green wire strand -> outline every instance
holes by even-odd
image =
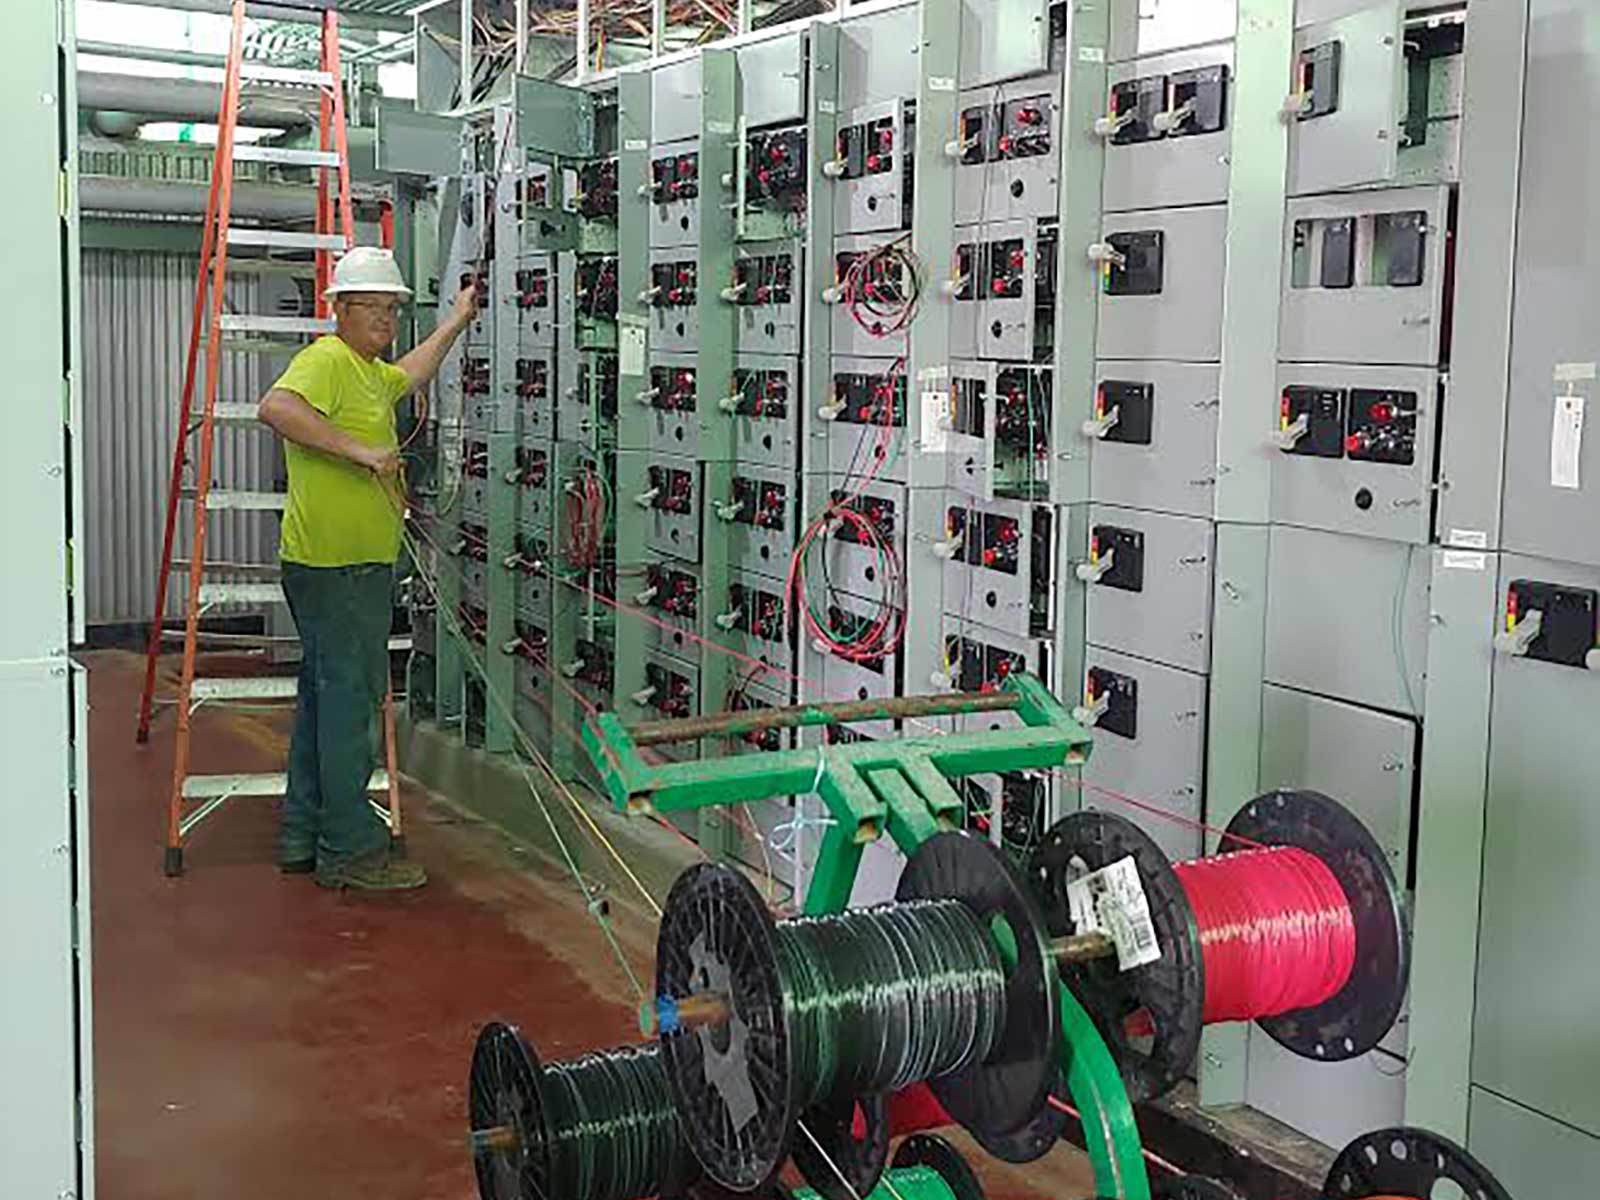
[[[855,1096],[898,1090],[920,1081],[940,1078],[987,1059],[1000,1037],[1005,1015],[1005,975],[996,944],[969,909],[958,901],[919,901],[782,922],[776,927],[775,947],[793,1070],[789,1090],[802,1109],[837,1095]]]
[[[945,1178],[929,1166],[891,1169],[875,1189],[860,1200],[955,1200],[954,1193]],[[800,1188],[793,1193],[793,1200],[821,1200],[820,1195],[810,1188]]]

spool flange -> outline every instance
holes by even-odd
[[[973,1134],[974,1138],[983,1149],[992,1156],[1006,1162],[1019,1165],[1034,1162],[1049,1152],[1066,1132],[1070,1119],[1069,1114],[1048,1101],[1050,1097],[1070,1104],[1064,1079],[1058,1074],[1049,1091],[1046,1103],[1033,1118],[1017,1130],[997,1135],[979,1132]]]
[[[1437,1183],[1449,1179],[1471,1200],[1510,1200],[1509,1194],[1493,1175],[1466,1150],[1448,1138],[1419,1129],[1400,1127],[1376,1131],[1354,1139],[1336,1158],[1323,1189],[1327,1200],[1360,1200],[1382,1196],[1412,1196],[1425,1198],[1434,1196]]]
[[[1152,1200],[1242,1200],[1239,1193],[1221,1182],[1207,1177],[1195,1175],[1167,1176],[1152,1188]]]
[[[1015,948],[1015,960],[1006,973],[1005,1025],[986,1061],[928,1082],[934,1095],[956,1121],[978,1138],[1004,1137],[1037,1118],[1059,1073],[1056,1054],[1060,1031],[1056,968],[1047,937],[1045,919],[1023,879],[1002,852],[990,842],[950,831],[927,839],[910,858],[902,874],[896,893],[898,900],[959,900],[998,937],[1004,928]]]
[[[479,1032],[469,1071],[468,1105],[470,1126],[473,1131],[501,1130],[509,1134],[491,1144],[474,1139],[474,1167],[482,1200],[518,1200],[546,1196],[550,1165],[537,1057],[515,1026],[492,1021]]]
[[[1252,844],[1300,847],[1323,861],[1337,880],[1348,901],[1354,920],[1357,952],[1350,978],[1339,992],[1322,1005],[1257,1021],[1269,1036],[1299,1056],[1318,1061],[1342,1061],[1361,1056],[1376,1047],[1391,1030],[1404,1004],[1409,972],[1410,942],[1406,909],[1387,857],[1362,823],[1339,802],[1314,791],[1280,789],[1255,798],[1235,815],[1225,831],[1240,842],[1222,844],[1225,851]]]
[[[812,1107],[801,1118],[802,1129],[795,1136],[792,1149],[794,1163],[812,1189],[824,1200],[857,1200],[870,1194],[880,1181],[889,1159],[890,1124],[886,1097],[881,1094],[858,1097],[840,1097]],[[863,1122],[865,1136],[857,1138],[854,1127],[858,1110]]]
[[[1144,831],[1123,817],[1097,809],[1070,814],[1049,830],[1029,861],[1030,879],[1052,936],[1081,934],[1071,916],[1066,887],[1076,878],[1132,856],[1145,893],[1161,956],[1153,962],[1122,972],[1115,958],[1062,965],[1061,976],[1089,1014],[1114,1055],[1130,1099],[1136,1104],[1162,1095],[1188,1074],[1198,1053],[1203,1027],[1205,980],[1199,936],[1191,906],[1166,855]],[[1130,1017],[1147,1012],[1153,1030],[1147,1048],[1127,1029]]]

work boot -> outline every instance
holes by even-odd
[[[341,863],[328,865],[318,864],[315,874],[316,882],[322,887],[377,891],[399,891],[420,888],[428,882],[426,872],[420,864],[393,857],[387,849],[376,853]]]

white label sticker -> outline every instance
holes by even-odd
[[[1158,960],[1162,955],[1134,858],[1129,856],[1071,882],[1067,889],[1070,914],[1078,933],[1099,932],[1107,934],[1116,946],[1120,971],[1126,971]]]
[[[1554,378],[1556,383],[1572,383],[1594,381],[1600,373],[1600,364],[1593,362],[1557,363],[1554,368]]]
[[[649,143],[647,139],[633,138],[625,139],[623,147],[625,151],[632,152],[647,151]]]
[[[954,92],[956,88],[956,81],[954,77],[936,76],[929,76],[927,80],[928,90],[935,92]]]
[[[618,324],[618,371],[621,376],[644,376],[645,370],[646,327],[642,326]]]
[[[947,452],[952,412],[948,392],[944,391],[931,390],[922,392],[921,448],[925,453],[938,454]]]
[[[823,114],[835,114],[837,111],[836,103],[832,100],[818,99],[818,111]]]
[[[732,122],[716,120],[710,120],[705,124],[708,132],[715,135],[728,135],[733,132],[734,126]]]
[[[1580,462],[1586,399],[1581,396],[1558,396],[1556,400],[1551,443],[1551,486],[1559,488],[1576,490],[1580,488]]]
[[[1488,536],[1486,531],[1458,529],[1452,529],[1447,543],[1456,546],[1477,549],[1486,549],[1488,545]]]
[[[1102,47],[1086,46],[1078,48],[1078,60],[1087,63],[1105,63],[1105,51]]]
[[[1487,556],[1483,553],[1472,551],[1447,551],[1443,553],[1442,564],[1445,568],[1481,572],[1487,567]]]

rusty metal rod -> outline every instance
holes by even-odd
[[[674,720],[643,722],[628,731],[636,746],[640,747],[712,737],[735,736],[771,729],[846,724],[866,721],[937,717],[1016,710],[1022,700],[1019,694],[1007,691],[984,693],[960,693],[875,699],[740,711]]]
[[[480,1130],[472,1130],[470,1137],[470,1146],[475,1151],[491,1151],[496,1152],[513,1151],[520,1148],[521,1138],[517,1130],[510,1125],[502,1125]]]
[[[1109,936],[1099,931],[1051,939],[1050,947],[1058,966],[1097,960],[1113,956],[1116,952],[1115,945]]]

